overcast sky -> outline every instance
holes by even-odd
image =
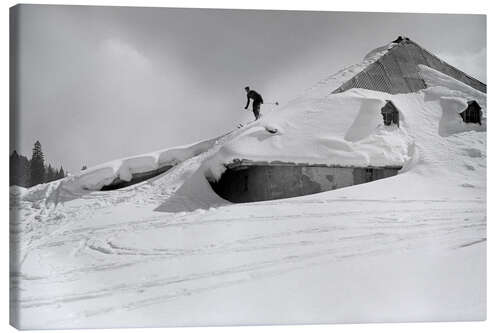
[[[406,35],[431,52],[482,81],[486,82],[486,17],[479,15],[455,15],[226,10],[22,5],[19,26],[19,71],[20,75],[19,124],[15,130],[20,131],[18,151],[30,157],[34,141],[40,140],[48,162],[75,172],[83,165],[90,166],[118,158],[189,143],[222,134],[234,128],[239,122],[253,120],[253,114],[243,109],[246,102],[244,86],[249,85],[262,94],[266,102],[277,101],[283,104],[318,81],[347,65],[359,62],[370,50],[394,40],[399,35]]]

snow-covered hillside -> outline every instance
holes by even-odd
[[[255,122],[213,140],[99,166],[62,180],[28,189],[11,188],[12,292],[13,323],[22,328],[72,328],[91,327],[360,322],[453,320],[481,320],[486,316],[486,118],[481,125],[462,123],[459,113],[471,98],[478,102],[487,116],[486,95],[427,67],[420,68],[429,87],[419,93],[392,95],[357,88],[331,96],[334,86],[382,54],[390,45],[371,54],[361,65],[345,69],[286,105]],[[234,205],[215,195],[206,178],[217,179],[225,170],[224,164],[236,158],[270,161],[313,162],[347,165],[403,165],[399,175],[374,182],[298,198]],[[118,176],[128,179],[133,172],[148,171],[175,160],[173,169],[150,180],[115,191],[94,191]],[[400,111],[400,127],[382,125],[380,107],[390,99]],[[265,128],[271,126],[279,130],[274,135]]]

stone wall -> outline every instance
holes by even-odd
[[[227,200],[235,203],[260,201],[278,199],[301,196],[340,188],[368,182],[396,175],[401,167],[391,167],[377,168],[369,167],[365,168],[318,165],[270,165],[259,164],[261,165],[230,165],[218,182],[212,182],[211,186],[218,195]]]

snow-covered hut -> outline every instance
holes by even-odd
[[[486,95],[486,85],[478,80],[448,64],[406,37],[399,37],[394,41],[372,51],[360,63],[349,66],[320,82],[296,99],[244,129],[238,138],[226,144],[219,153],[215,165],[224,162],[225,170],[217,169],[207,173],[214,191],[222,197],[233,202],[249,202],[293,197],[346,187],[396,175],[411,160],[415,144],[411,128],[405,119],[425,106],[422,98],[416,98],[420,92],[432,86],[464,85],[473,92],[458,102],[454,100],[455,96],[444,99],[442,103],[457,109],[440,125],[441,134],[454,131],[455,125],[449,125],[457,121],[482,126],[483,115],[478,101]]]

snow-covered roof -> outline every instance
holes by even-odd
[[[342,166],[402,166],[408,159],[408,148],[412,141],[405,123],[400,125],[384,126],[381,109],[392,96],[385,93],[355,90],[341,94],[333,94],[320,98],[306,96],[266,115],[261,119],[248,125],[242,129],[237,137],[223,145],[216,157],[216,163],[230,163],[237,159],[241,160],[319,164]],[[268,131],[269,128],[277,129],[277,133],[273,134]],[[399,107],[396,100],[395,105]]]

